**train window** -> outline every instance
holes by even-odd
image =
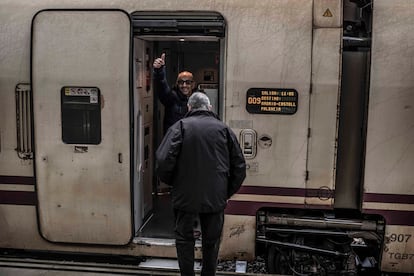
[[[100,90],[96,87],[64,87],[61,89],[62,135],[62,139],[65,144],[99,144],[101,141],[101,125]]]

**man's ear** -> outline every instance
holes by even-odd
[[[211,111],[212,109],[212,105],[208,105],[208,110]]]
[[[188,104],[187,103],[188,111],[191,111],[191,106]]]

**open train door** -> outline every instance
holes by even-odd
[[[35,162],[36,188],[38,199],[38,217],[41,234],[47,240],[55,242],[119,245],[126,244],[132,239],[131,187],[131,128],[130,106],[131,88],[130,82],[131,62],[131,21],[128,14],[119,10],[45,10],[36,14],[32,23],[32,53],[31,76],[33,95]]]

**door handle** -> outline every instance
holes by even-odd
[[[243,153],[246,159],[252,159],[256,156],[257,150],[257,135],[254,129],[243,129],[240,133],[240,137],[241,143],[240,143],[242,150]]]

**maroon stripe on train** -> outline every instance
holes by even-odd
[[[21,191],[1,191],[0,189],[0,204],[21,205],[36,205],[37,201],[36,194],[35,192]]]
[[[294,188],[274,187],[247,186],[242,186],[238,192],[238,194],[270,195],[287,196],[315,197],[325,199],[334,197],[335,191],[327,188],[317,189]],[[414,195],[392,194],[369,193],[365,193],[363,196],[365,202],[395,203],[408,204],[414,204]]]
[[[332,209],[332,205],[317,205],[311,204],[313,205],[298,204],[282,203],[266,202],[244,201],[229,200],[227,206],[225,210],[225,214],[232,215],[242,215],[255,216],[258,210],[264,207],[282,208],[289,209],[312,209],[327,210]]]
[[[241,187],[237,193],[240,194],[248,194],[265,195],[269,195],[290,196],[298,196],[305,197],[306,191],[306,189],[300,188],[293,188],[275,187],[271,187],[251,186],[241,186]]]
[[[238,194],[244,194],[267,195],[289,196],[306,197],[315,197],[325,199],[333,198],[335,191],[330,189],[326,187],[323,187],[319,189],[292,188],[280,187],[271,187],[249,186],[242,186],[238,192]]]
[[[255,216],[257,212],[260,208],[266,207],[270,207],[284,209],[282,208],[299,209],[328,210],[332,207],[328,205],[304,205],[298,204],[278,203],[264,202],[242,201],[237,201],[229,200],[228,204],[225,210],[225,214],[230,215],[238,215]],[[364,209],[363,212],[365,214],[374,214],[379,215],[385,218],[387,225],[399,225],[414,226],[414,220],[412,219],[414,216],[414,211],[381,210],[373,209]]]
[[[33,185],[35,184],[35,180],[34,177],[20,176],[8,176],[0,175],[0,185],[3,184],[12,184],[29,185]]]
[[[410,226],[414,226],[414,221],[413,217],[414,215],[414,211],[400,211],[390,210],[368,209],[363,209],[363,213],[368,214],[375,214],[380,215],[384,217],[386,222],[386,225],[393,225]]]
[[[368,193],[365,193],[363,197],[365,203],[366,202],[370,202],[389,203],[395,203],[410,204],[414,204],[414,195],[391,194]]]

